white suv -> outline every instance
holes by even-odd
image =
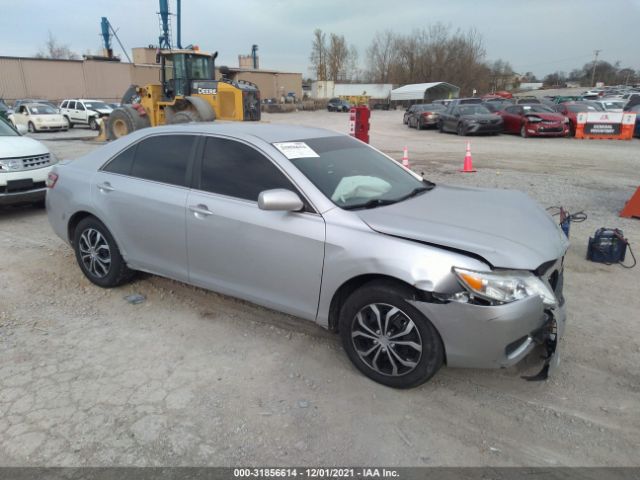
[[[42,202],[45,198],[47,177],[52,167],[58,160],[43,144],[31,138],[24,137],[6,121],[0,119],[0,205],[33,202]],[[26,130],[25,126],[19,125],[22,129]]]
[[[60,105],[60,112],[65,118],[69,124],[69,128],[73,128],[74,125],[87,125],[94,130],[98,130],[99,126],[97,120],[99,118],[107,117],[113,110],[110,106],[103,102],[98,100],[82,99],[65,99]]]

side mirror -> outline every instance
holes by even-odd
[[[23,124],[18,124],[17,126],[16,124],[16,129],[20,135],[24,135],[28,133],[28,127]]]
[[[304,205],[299,196],[295,193],[286,189],[273,189],[260,192],[258,199],[258,205],[260,209],[270,211],[299,211],[303,209]]]

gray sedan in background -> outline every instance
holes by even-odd
[[[524,194],[516,191],[453,187],[430,183],[372,147],[353,138],[327,130],[283,125],[234,123],[175,125],[137,131],[74,161],[64,161],[55,166],[48,179],[47,208],[50,223],[57,234],[74,248],[78,265],[89,280],[100,287],[115,287],[129,280],[136,270],[148,272],[234,296],[312,321],[340,333],[345,350],[356,367],[373,380],[398,389],[417,386],[432,377],[441,366],[498,368],[514,365],[536,349],[545,352],[541,379],[556,362],[558,341],[564,329],[563,258],[569,242],[545,210]]]

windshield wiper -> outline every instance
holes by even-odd
[[[374,208],[380,206],[389,205],[397,202],[399,200],[391,199],[372,199],[367,201],[367,202],[345,206],[341,207],[346,210],[361,209],[367,209]]]

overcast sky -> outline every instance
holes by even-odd
[[[313,30],[317,28],[342,35],[358,49],[361,66],[365,64],[365,51],[375,31],[388,29],[404,33],[438,22],[465,30],[475,27],[483,37],[488,60],[503,59],[509,61],[517,72],[533,71],[538,77],[557,70],[568,72],[591,60],[595,49],[601,49],[600,58],[612,62],[620,60],[622,65],[640,69],[640,0],[349,0],[182,0],[183,45],[197,43],[204,51],[220,51],[218,65],[237,66],[237,54],[248,54],[253,43],[259,45],[260,67],[300,72],[309,76],[308,62]],[[0,56],[32,56],[44,45],[49,30],[62,43],[79,53],[101,49],[100,17],[107,16],[116,29],[126,49],[157,43],[159,32],[157,13],[159,0],[0,0]],[[175,0],[169,0],[171,11],[175,10]],[[122,55],[114,39],[115,54]],[[429,81],[447,79],[423,79]]]

